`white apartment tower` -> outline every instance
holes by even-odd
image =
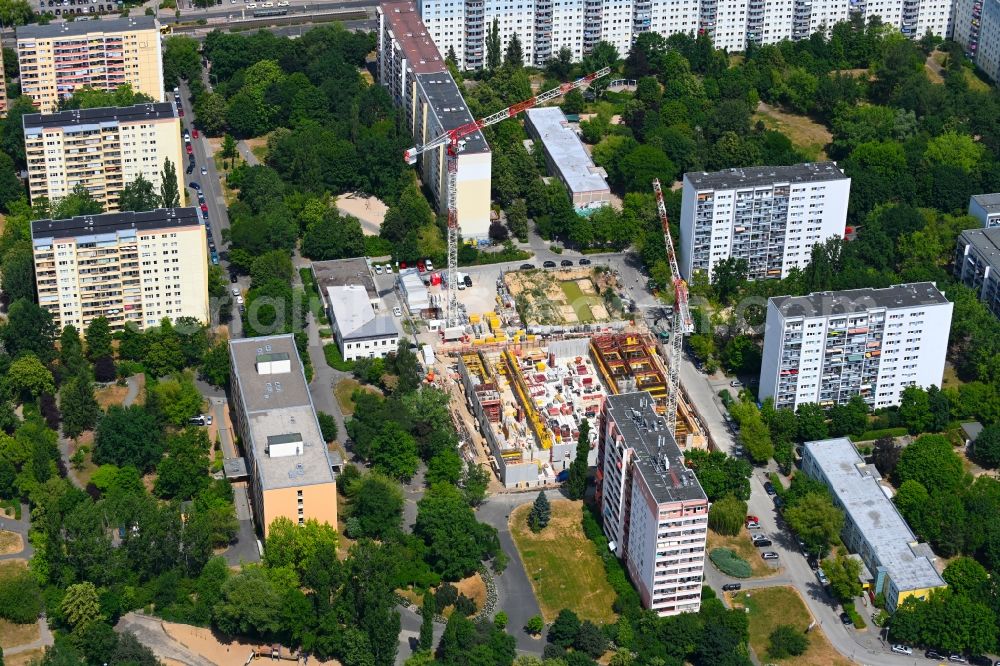
[[[913,385],[925,388],[941,385],[948,342],[953,306],[932,282],[893,285],[887,288],[814,293],[804,297],[776,297],[768,300],[759,394],[761,400],[772,396],[776,408],[796,409],[803,403],[817,403],[824,407],[847,403],[854,395],[860,395],[874,409],[900,405],[902,389]]]
[[[191,317],[207,323],[209,315],[207,254],[207,238],[196,208],[173,208],[139,212],[119,212],[57,220],[44,219],[31,222],[34,263],[39,304],[51,312],[56,325],[61,328],[71,324],[81,331],[94,319],[104,316],[115,331],[130,323],[141,328],[158,325],[163,318]]]
[[[843,236],[845,230],[850,180],[834,162],[824,162],[784,166],[772,166],[732,169],[712,173],[695,172],[684,174],[680,227],[680,270],[689,281],[695,273],[706,273],[711,282],[716,264],[731,257],[747,260],[749,280],[785,278],[793,267],[802,268],[808,264],[813,246],[835,236]]]
[[[477,69],[485,66],[487,35],[496,19],[503,51],[516,33],[523,48],[524,64],[540,66],[566,46],[572,52],[574,60],[580,60],[601,40],[612,44],[624,58],[639,33],[651,31],[664,35],[708,33],[717,48],[743,52],[748,44],[772,44],[787,39],[800,40],[859,14],[865,21],[876,15],[909,37],[920,37],[928,31],[945,38],[950,32],[952,0],[781,0],[777,2],[751,0],[418,0],[420,14],[430,34],[443,54],[453,49],[460,68]]]
[[[424,144],[451,130],[474,120],[437,47],[431,39],[412,2],[408,0],[381,3],[377,8],[378,25],[377,70],[379,83],[388,89],[396,105],[403,108],[405,119],[416,144]],[[456,203],[462,237],[467,240],[484,240],[488,238],[490,218],[491,170],[491,151],[482,133],[477,130],[463,140],[458,159]],[[423,182],[432,191],[439,212],[447,213],[447,169],[446,146],[419,155],[418,163]]]
[[[604,531],[609,540],[609,546],[624,563],[645,607],[663,616],[699,611],[707,534],[709,501],[693,471],[685,467],[683,455],[668,429],[664,418],[656,413],[654,400],[647,391],[609,396],[604,402],[600,424],[597,469],[597,499]]]
[[[118,210],[118,197],[125,186],[141,176],[153,184],[156,191],[160,190],[161,176],[166,160],[172,161],[176,174],[177,192],[184,192],[183,152],[180,121],[175,104],[171,102],[62,111],[50,114],[25,114],[23,120],[30,197],[33,202],[42,197],[53,203],[70,194],[76,185],[83,185],[108,212]]]
[[[952,38],[964,48],[967,56],[994,81],[1000,80],[1000,0],[954,0],[954,27]]]

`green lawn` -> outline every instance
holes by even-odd
[[[581,619],[588,619],[601,625],[615,622],[616,616],[612,609],[615,593],[605,578],[605,572],[594,543],[587,539],[582,528],[582,503],[578,501],[551,500],[551,519],[549,525],[536,535],[527,526],[527,516],[531,508],[531,503],[520,506],[510,514],[510,529],[546,622],[552,622],[562,608],[569,608],[575,611]]]
[[[589,306],[587,297],[584,294],[578,284],[574,281],[562,281],[561,288],[567,299],[567,303],[573,307],[578,319],[582,323],[586,323],[594,321],[595,319]]]
[[[350,378],[346,378],[339,381],[334,388],[334,394],[340,406],[342,413],[346,416],[352,415],[354,410],[354,405],[352,397],[353,393],[356,389],[361,388],[361,384],[357,380]]]
[[[780,664],[794,664],[798,666],[848,666],[851,662],[836,652],[824,635],[821,626],[814,627],[809,633],[810,645],[803,655],[780,660],[775,660],[767,655],[770,634],[780,625],[788,624],[804,632],[813,619],[797,592],[791,587],[756,588],[751,592],[742,592],[731,595],[734,607],[749,608],[749,623],[750,645],[761,662]]]

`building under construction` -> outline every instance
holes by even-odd
[[[594,336],[590,341],[590,352],[603,382],[611,394],[620,394],[646,391],[655,400],[657,413],[664,414],[668,387],[666,370],[655,350],[655,344],[651,336],[637,333],[614,333]],[[707,447],[707,438],[686,401],[680,396],[678,402],[678,414],[675,438],[682,449]]]
[[[582,423],[585,419],[590,425],[588,461],[591,465],[596,464],[597,419],[608,392],[588,351],[590,340],[586,338],[552,341],[547,347],[529,351],[513,345],[504,350],[472,351],[462,354],[458,365],[468,405],[487,444],[492,464],[497,471],[500,481],[508,488],[523,488],[554,483],[574,459]]]

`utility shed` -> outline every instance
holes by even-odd
[[[610,202],[610,189],[605,179],[607,175],[604,169],[595,165],[574,130],[570,127],[568,119],[558,107],[545,107],[526,110],[526,129],[531,137],[541,142],[549,172],[558,178],[566,187],[577,211],[586,211],[606,205]]]

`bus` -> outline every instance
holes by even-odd
[[[267,9],[260,9],[254,10],[253,15],[256,18],[266,18],[270,17],[283,16],[288,14],[288,8],[269,8]]]

